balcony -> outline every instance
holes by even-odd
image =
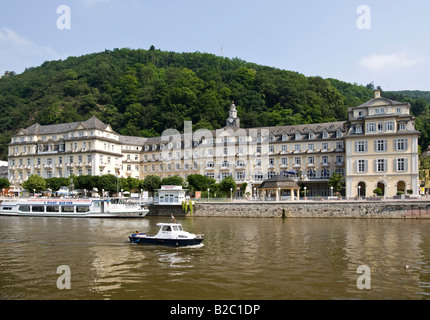
[[[59,169],[62,169],[63,168],[63,164],[62,163],[59,163],[55,164],[55,167]]]
[[[53,168],[53,164],[52,163],[50,164],[44,164],[43,167],[45,169],[52,169]]]
[[[330,162],[324,162],[320,164],[322,165],[320,166],[325,167],[329,167],[330,166]]]
[[[74,167],[74,163],[66,163],[66,167],[69,168],[73,168]]]
[[[79,162],[74,165],[78,168],[82,168],[83,167],[83,163],[81,162]]]
[[[88,167],[92,167],[92,163],[90,162],[86,162],[85,161],[84,166],[88,168]]]
[[[105,168],[106,167],[106,163],[104,162],[100,162],[99,165],[100,168]]]

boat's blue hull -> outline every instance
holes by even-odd
[[[149,237],[136,237],[134,235],[130,236],[129,237],[130,242],[134,243],[143,244],[156,245],[177,246],[186,246],[197,245],[201,243],[204,239],[203,238],[187,239],[164,239]]]

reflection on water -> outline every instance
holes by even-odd
[[[180,221],[188,232],[205,234],[203,245],[177,248],[133,244],[128,242],[128,235],[136,230],[152,234],[157,232],[156,223],[166,220],[154,217],[142,219],[86,219],[64,218],[0,217],[0,299],[428,299],[430,295],[430,220],[306,219],[222,218],[187,218]],[[56,287],[57,269],[61,265],[68,265],[71,271],[71,290],[60,290]],[[359,290],[356,285],[359,275],[356,270],[362,264],[371,269],[371,290]]]

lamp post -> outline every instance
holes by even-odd
[[[231,194],[231,202],[232,200],[232,192],[233,188],[230,188]]]
[[[208,192],[207,199],[208,197],[208,201],[209,203],[209,198],[210,188],[208,188],[207,191]]]
[[[304,200],[307,200],[307,188],[308,187],[304,186]]]
[[[330,187],[331,191],[331,197],[333,197],[333,186]]]
[[[359,184],[358,189],[358,198],[360,201],[361,197],[361,187]]]
[[[36,197],[36,189],[33,189],[34,193],[34,197]]]

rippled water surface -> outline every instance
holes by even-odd
[[[430,299],[430,220],[304,219],[238,218],[205,218],[201,217],[178,219],[189,232],[206,234],[202,246],[176,248],[130,244],[127,236],[135,231],[153,233],[157,231],[156,223],[169,221],[155,216],[142,219],[109,219],[0,217],[0,299],[262,299]],[[69,266],[71,273],[71,289],[57,289],[57,268],[62,265]],[[361,264],[370,268],[370,289],[357,289],[357,280],[362,274],[356,271]]]

